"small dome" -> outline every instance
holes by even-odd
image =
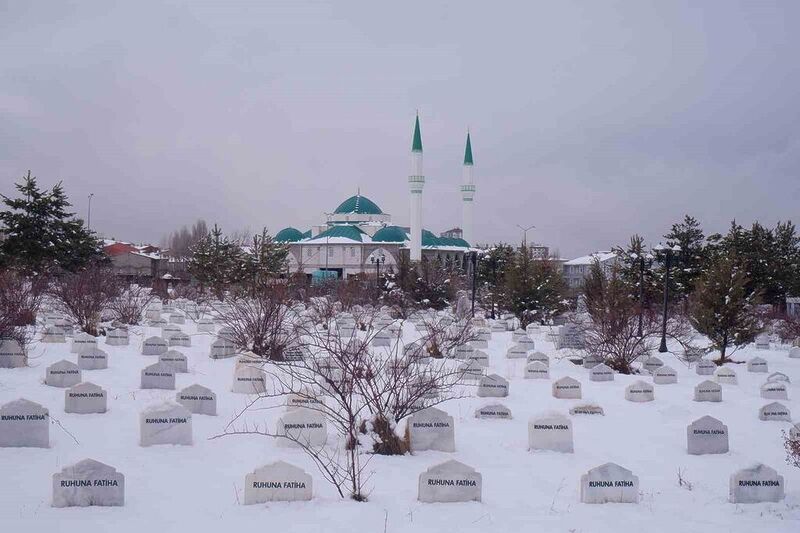
[[[273,239],[278,242],[295,242],[303,239],[303,235],[300,231],[295,228],[291,227],[287,227],[278,232]]]
[[[408,239],[406,233],[403,228],[396,226],[387,226],[377,231],[372,237],[372,242],[403,242]]]
[[[334,214],[349,214],[351,213],[360,214],[379,215],[383,213],[379,207],[373,202],[367,198],[358,194],[358,195],[350,197],[339,205],[334,212]]]

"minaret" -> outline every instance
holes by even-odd
[[[411,173],[408,179],[409,187],[411,195],[410,202],[410,261],[421,261],[422,211],[422,196],[425,180],[423,173],[423,152],[420,129],[419,118],[417,113],[412,144],[411,165]]]
[[[463,239],[467,241],[471,246],[475,246],[473,231],[473,203],[475,192],[475,187],[473,179],[473,160],[470,136],[469,131],[467,136],[464,160],[463,165],[463,184],[461,185],[462,201],[462,229]]]

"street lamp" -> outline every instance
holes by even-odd
[[[643,255],[639,253],[639,265],[640,269],[639,290],[639,307],[638,334],[639,338],[643,337],[643,319],[644,297],[644,282],[645,260],[650,260],[654,257],[649,253]]]
[[[475,313],[475,299],[476,295],[477,275],[477,260],[478,252],[474,250],[471,254],[472,272],[472,291],[471,314],[474,319]]]
[[[385,254],[381,253],[377,255],[372,255],[370,258],[371,263],[375,264],[376,268],[376,286],[379,286],[380,271],[380,267],[381,263],[385,263]]]
[[[666,269],[664,285],[663,315],[662,318],[662,335],[659,350],[660,353],[665,353],[668,351],[666,341],[666,334],[668,307],[670,272],[672,252],[678,252],[681,250],[680,246],[676,245],[672,247],[665,247],[660,244],[654,247],[654,250],[658,252],[665,252]]]
[[[88,203],[87,224],[87,230],[91,231],[91,202],[94,195],[94,193],[90,193],[88,196]]]

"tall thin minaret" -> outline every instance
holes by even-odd
[[[475,187],[473,177],[473,160],[470,136],[469,131],[467,136],[464,160],[463,165],[463,184],[461,185],[462,201],[462,229],[463,239],[467,241],[470,245],[474,246],[473,221],[473,202],[476,188]]]
[[[419,117],[417,113],[412,143],[411,166],[411,173],[408,179],[410,194],[410,261],[421,261],[422,211],[422,195],[425,182],[425,178],[423,174],[423,152],[420,129]]]

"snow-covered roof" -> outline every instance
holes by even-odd
[[[603,263],[616,258],[616,254],[611,251],[599,251],[588,255],[579,257],[565,262],[564,265],[590,265],[597,261]]]

